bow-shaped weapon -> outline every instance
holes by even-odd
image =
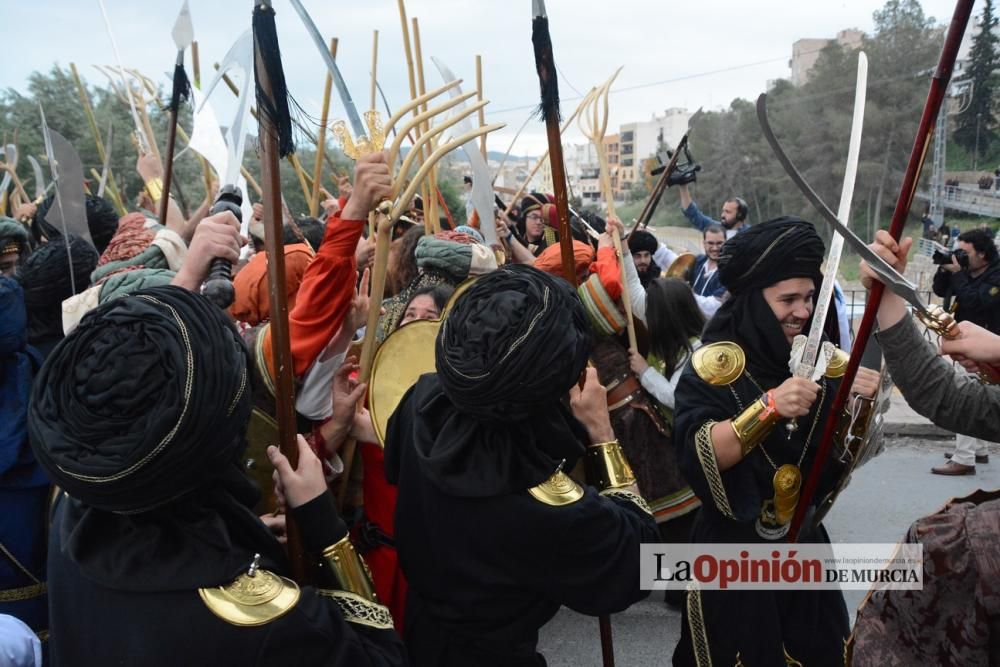
[[[232,46],[224,59],[223,63],[205,92],[206,100],[227,71],[234,69],[241,72],[242,85],[233,121],[227,129],[227,142],[228,154],[224,172],[219,174],[222,180],[218,196],[210,211],[210,216],[229,209],[241,223],[241,232],[246,235],[246,226],[242,212],[243,190],[240,172],[247,133],[250,99],[250,84],[253,79],[254,67],[254,36],[248,29]],[[226,260],[217,257],[212,263],[209,276],[203,287],[203,294],[222,308],[229,308],[235,297],[231,274],[231,264]],[[273,262],[274,255],[270,255],[269,267]]]
[[[889,232],[896,240],[900,237],[914,197],[928,147],[933,136],[935,121],[942,105],[962,39],[972,11],[974,0],[958,0],[938,63],[934,73],[891,222]],[[870,291],[862,320],[858,328],[853,351],[828,415],[819,448],[794,515],[787,539],[792,542],[796,540],[807,510],[816,491],[824,464],[829,457],[840,415],[844,408],[867,341],[872,331],[877,312],[885,286],[881,283],[875,283]],[[812,197],[803,187],[804,181],[784,154],[776,150],[776,154],[787,172],[814,206],[820,201],[814,192]],[[770,141],[773,150],[777,142]]]
[[[193,27],[187,0],[185,1],[171,33],[178,51],[174,69],[172,91],[168,110],[170,115],[164,169],[163,185],[159,213],[160,224],[166,224],[168,204],[172,178],[174,153],[180,104],[188,100],[191,93],[191,86],[184,68],[184,52],[193,40]]]

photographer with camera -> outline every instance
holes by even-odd
[[[934,261],[940,265],[933,282],[933,292],[942,297],[953,297],[958,305],[953,314],[958,322],[969,321],[995,333],[1000,333],[1000,259],[996,245],[988,233],[981,229],[975,229],[959,234],[956,249],[950,253],[935,252]],[[986,441],[958,434],[956,438],[956,447],[954,452],[945,456],[950,459],[944,466],[932,468],[933,474],[952,475],[962,475],[975,474],[975,463],[988,463],[988,450]]]

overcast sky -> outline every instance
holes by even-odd
[[[669,107],[718,109],[737,97],[752,99],[765,89],[767,79],[788,78],[792,43],[799,38],[832,37],[843,28],[873,29],[872,13],[883,5],[882,0],[712,0],[693,2],[651,0],[548,0],[547,5],[565,115],[575,109],[577,93],[605,80],[617,66],[623,66],[610,99],[609,134],[621,123],[647,119]],[[487,122],[506,122],[509,127],[490,138],[489,149],[503,152],[538,100],[538,83],[532,58],[530,0],[406,0],[407,15],[419,18],[428,89],[441,83],[429,56],[441,58],[473,90],[475,86],[474,56],[483,55]],[[6,56],[0,66],[0,87],[23,89],[30,72],[74,61],[90,84],[105,85],[105,80],[91,65],[115,62],[97,0],[0,0],[7,21],[4,37]],[[399,16],[395,0],[302,0],[325,38],[340,37],[338,63],[362,112],[367,105],[373,29],[379,29],[378,76],[391,105],[398,105],[409,95]],[[168,88],[167,76],[177,52],[169,33],[182,4],[176,1],[105,0],[125,67],[136,67]],[[289,2],[274,0],[285,72],[291,93],[311,113],[318,117],[326,69]],[[203,84],[235,38],[250,25],[251,3],[244,0],[189,0],[200,52]],[[515,145],[514,154],[539,154],[546,146],[543,124],[532,120]],[[954,0],[923,0],[925,13],[946,24],[954,9]],[[228,90],[215,93],[221,123],[227,126]],[[343,119],[343,108],[334,94],[330,115]],[[870,79],[878,79],[878,62],[870,62]]]

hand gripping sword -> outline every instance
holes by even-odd
[[[206,104],[209,95],[228,71],[235,70],[240,73],[240,91],[237,102],[237,108],[232,122],[227,130],[227,142],[228,154],[219,194],[209,213],[213,215],[228,210],[241,222],[241,231],[245,234],[242,211],[243,193],[239,179],[247,132],[250,102],[250,90],[253,79],[253,36],[251,30],[246,30],[230,48],[212,81],[205,91]],[[231,265],[226,259],[216,258],[212,263],[209,276],[202,289],[203,294],[221,308],[226,309],[231,305],[235,297],[231,274]]]

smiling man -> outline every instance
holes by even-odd
[[[681,471],[703,504],[690,539],[695,543],[768,543],[783,541],[797,506],[805,472],[811,469],[827,415],[846,365],[830,363],[820,381],[790,376],[789,363],[792,339],[810,328],[815,296],[820,289],[824,244],[810,223],[794,218],[782,218],[757,225],[725,243],[718,261],[719,279],[731,295],[707,325],[700,347],[682,376],[676,389],[675,438]],[[710,653],[712,664],[774,665],[778,664],[839,665],[850,626],[845,602],[840,591],[729,590],[689,592],[683,619],[682,636],[673,657],[674,665],[708,664],[700,657]],[[862,397],[873,396],[878,385],[878,373],[861,368],[851,392]],[[799,536],[800,542],[830,542],[824,526],[807,519]],[[827,464],[813,506],[831,490],[840,471]],[[799,428],[790,432],[777,424],[796,418]],[[835,318],[829,318],[827,331],[836,331]]]

